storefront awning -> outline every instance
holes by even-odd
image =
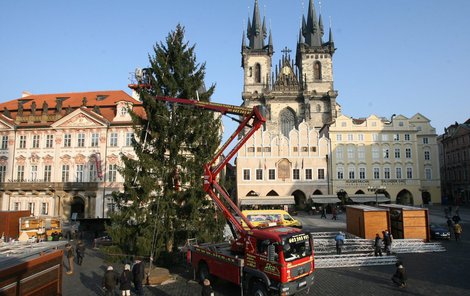
[[[313,203],[322,204],[335,204],[340,202],[341,201],[338,197],[337,195],[313,195],[310,197]]]
[[[240,199],[240,205],[288,205],[295,204],[295,201],[294,196],[246,196],[241,198]]]
[[[361,194],[355,194],[353,195],[348,195],[348,196],[353,202],[358,203],[378,202],[381,203],[390,201],[389,197],[388,199],[384,194],[371,195]]]

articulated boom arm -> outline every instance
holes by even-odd
[[[217,205],[224,215],[236,229],[240,235],[245,236],[246,231],[232,213],[225,205],[224,202],[243,219],[251,230],[253,227],[249,220],[242,214],[240,210],[232,201],[230,197],[227,193],[218,183],[216,177],[235,155],[246,142],[262,125],[265,121],[264,115],[262,115],[258,106],[251,108],[208,102],[202,102],[196,100],[156,96],[157,100],[189,105],[199,108],[206,109],[225,114],[239,115],[241,118],[239,126],[217,152],[212,161],[205,165],[204,172],[204,189]],[[235,145],[233,149],[229,151],[223,160],[217,163],[220,157],[228,147],[241,133],[241,138]]]

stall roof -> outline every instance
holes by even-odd
[[[313,195],[312,194],[311,199],[313,203],[324,204],[335,204],[340,202],[341,201],[338,197],[337,195]]]
[[[391,208],[389,209],[407,210],[420,210],[418,211],[427,210],[425,211],[429,210],[427,208],[423,208],[419,207],[405,205],[395,204],[389,204],[385,205],[379,205],[382,207]]]
[[[240,205],[286,205],[295,204],[295,200],[294,196],[246,196],[240,199]]]
[[[374,202],[378,201],[379,202],[388,202],[391,200],[388,198],[383,194],[372,195],[360,194],[355,194],[353,195],[348,195],[349,198],[354,202],[359,203]]]

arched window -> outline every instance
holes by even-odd
[[[281,132],[284,136],[288,137],[289,136],[289,132],[296,127],[295,115],[292,109],[286,108],[281,111],[280,116],[280,124]]]
[[[322,78],[322,70],[321,63],[318,61],[317,60],[314,64],[314,79],[317,80],[321,80]]]
[[[258,62],[255,66],[255,83],[261,83],[261,66]]]

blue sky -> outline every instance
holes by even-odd
[[[195,45],[198,62],[207,62],[206,84],[217,83],[214,101],[237,105],[241,104],[243,77],[240,54],[242,33],[248,16],[252,16],[254,0],[153,1],[149,0],[134,1],[112,0],[50,1],[18,0],[0,2],[0,102],[19,98],[23,90],[36,94],[122,89],[127,91],[129,73],[137,67],[148,66],[148,55],[153,53],[154,44],[161,41],[179,23],[185,26],[187,41]],[[419,112],[430,119],[438,134],[442,134],[445,127],[457,121],[461,123],[470,117],[470,18],[470,0],[439,1],[435,0],[322,0],[320,9],[319,1],[315,0],[317,13],[322,13],[325,27],[331,22],[337,50],[333,58],[334,66],[335,89],[339,91],[338,101],[344,114],[353,117],[366,117],[372,114],[388,117],[394,113],[410,117]],[[308,0],[260,0],[260,9],[272,31],[274,48],[273,66],[277,63],[285,46],[295,51],[301,16],[307,13]]]

